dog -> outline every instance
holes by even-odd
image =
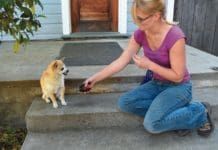
[[[64,98],[65,88],[64,82],[64,78],[68,73],[69,71],[63,62],[63,60],[54,60],[49,64],[47,68],[42,74],[40,79],[40,83],[42,92],[42,99],[44,99],[46,103],[50,103],[50,99],[51,100],[54,108],[58,108],[58,105],[56,99],[57,98],[60,100],[62,105],[67,105],[67,104]]]

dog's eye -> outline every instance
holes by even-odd
[[[65,69],[62,67],[61,70],[62,71]]]

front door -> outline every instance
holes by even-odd
[[[71,10],[72,30],[74,32],[111,32],[109,31],[117,32],[118,30],[118,0],[71,0]]]

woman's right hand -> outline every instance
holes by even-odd
[[[86,79],[80,87],[80,91],[83,92],[87,92],[91,90],[95,84],[96,83],[94,77],[88,77],[90,78]]]
[[[84,81],[85,87],[91,88],[95,85],[95,81],[94,77],[90,77]]]

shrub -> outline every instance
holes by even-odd
[[[22,128],[17,129],[8,127],[0,127],[0,150],[20,150],[21,147],[23,143],[27,132],[26,129],[20,129]]]
[[[43,6],[40,0],[0,0],[0,31],[2,36],[4,34],[2,33],[9,34],[15,39],[15,42],[13,48],[16,53],[20,48],[21,43],[22,44],[26,44],[30,39],[29,35],[34,35],[34,32],[38,31],[38,30],[41,26],[41,24],[39,20],[40,17],[45,17],[44,15],[35,13],[35,9],[38,4],[43,11]]]

